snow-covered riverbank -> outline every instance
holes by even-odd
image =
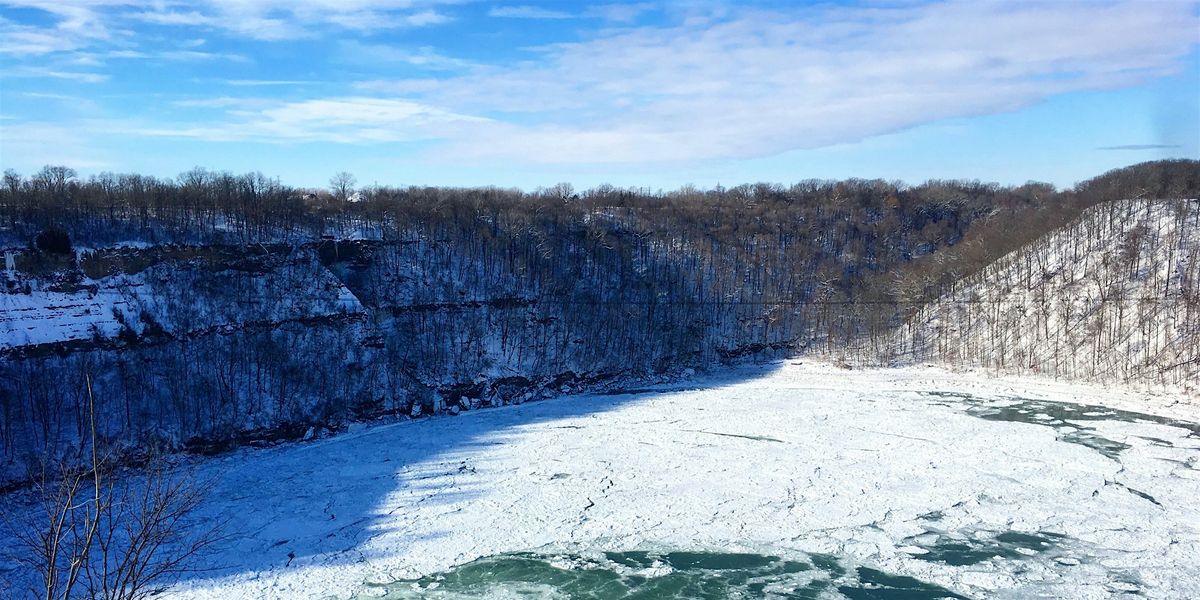
[[[1200,437],[1195,398],[917,368],[862,371],[794,361],[636,394],[569,397],[448,417],[372,427],[329,439],[262,450],[246,450],[202,463],[201,474],[217,478],[203,517],[227,519],[231,539],[213,562],[219,569],[188,579],[169,591],[173,598],[349,597],[371,591],[363,585],[419,576],[499,553],[530,550],[551,553],[674,549],[747,552],[796,557],[817,553],[942,585],[968,597],[1103,597],[1129,590],[1154,598],[1200,597]],[[1043,400],[1078,402],[1092,407],[1060,406]]]

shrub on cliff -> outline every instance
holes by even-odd
[[[35,239],[35,245],[37,249],[45,252],[59,254],[69,254],[72,250],[69,234],[63,229],[59,227],[48,227],[39,233]]]

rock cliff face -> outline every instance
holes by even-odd
[[[103,249],[64,255],[10,250],[0,300],[0,431],[3,443],[4,482],[19,481],[35,457],[69,454],[86,432],[89,379],[103,438],[133,448],[152,441],[177,449],[216,451],[239,444],[294,437],[388,414],[412,416],[513,403],[544,395],[667,374],[736,357],[787,350],[797,337],[791,320],[764,327],[761,317],[713,307],[695,285],[696,296],[678,296],[687,278],[704,278],[684,261],[655,259],[664,250],[649,248],[638,254],[585,250],[564,240],[540,253],[512,257],[496,244],[465,244],[416,239],[409,241],[324,241],[300,245],[178,246]],[[573,282],[543,277],[552,263],[579,275]]]

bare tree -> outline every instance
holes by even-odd
[[[346,201],[354,191],[354,187],[357,181],[355,177],[349,172],[342,171],[335,174],[330,180],[330,188],[332,192],[339,201]]]
[[[12,169],[6,169],[3,174],[4,185],[11,196],[15,197],[20,190],[22,181],[21,175]]]
[[[50,600],[85,598],[112,600],[134,600],[152,596],[173,576],[188,571],[190,561],[220,539],[220,523],[193,524],[188,518],[204,499],[204,488],[186,473],[173,472],[152,454],[141,473],[119,476],[120,462],[99,447],[95,417],[95,406],[90,375],[87,379],[90,443],[87,466],[68,460],[53,466],[47,463],[35,485],[35,509],[23,516],[6,515],[15,533],[17,558],[38,574],[36,581],[30,581],[30,596]]]

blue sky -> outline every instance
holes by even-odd
[[[0,0],[0,166],[29,174],[44,164],[67,164],[85,175],[108,171],[172,176],[196,166],[237,172],[260,171],[294,185],[323,187],[334,172],[349,171],[363,184],[501,185],[531,189],[566,180],[581,188],[603,183],[660,188],[816,178],[873,177],[919,182],[931,178],[969,178],[1010,183],[1038,180],[1065,186],[1117,166],[1167,157],[1200,158],[1200,3],[1186,1],[920,2],[899,0],[851,2],[554,2],[459,0],[210,0],[196,2],[103,0]]]

